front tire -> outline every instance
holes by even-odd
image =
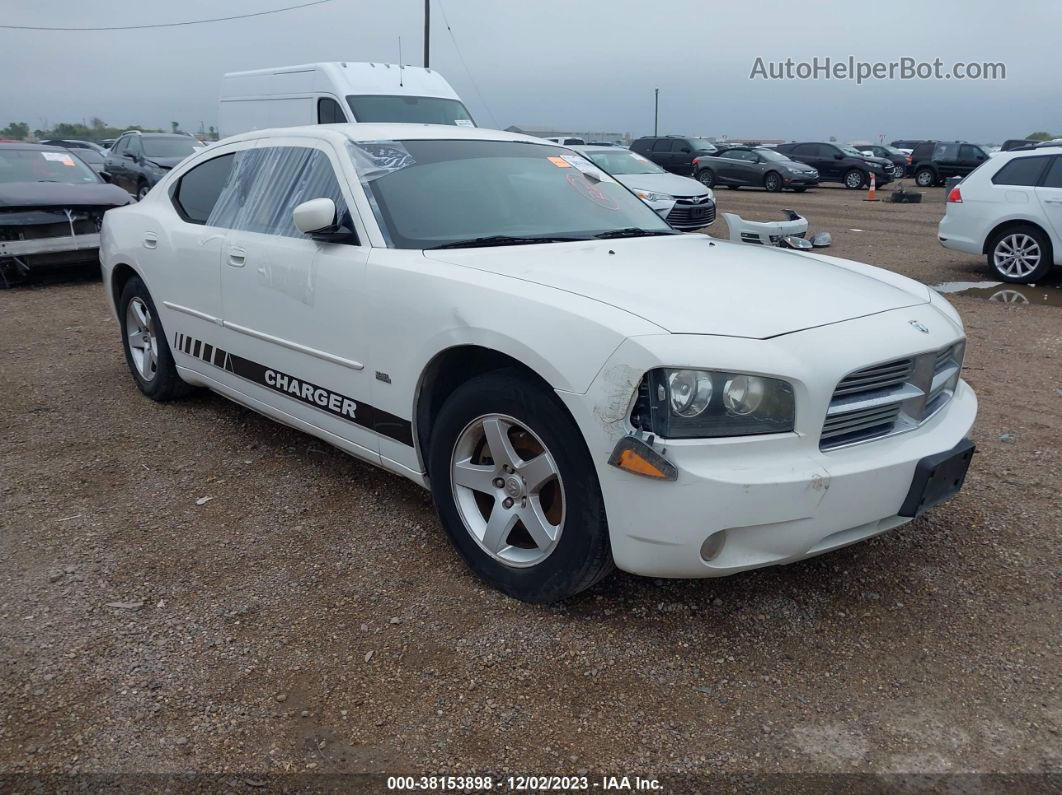
[[[714,172],[707,168],[702,170],[696,175],[696,179],[708,188],[713,188],[715,184],[715,177]]]
[[[613,569],[603,498],[590,455],[578,427],[552,392],[517,369],[496,371],[467,381],[448,398],[437,417],[430,439],[429,470],[433,500],[444,529],[462,558],[479,577],[508,595],[526,602],[547,603],[567,598],[592,586]]]
[[[767,192],[772,192],[772,193],[781,191],[783,184],[780,175],[775,172],[768,172],[764,178],[764,186]]]
[[[137,193],[136,195],[137,201],[142,201],[146,197],[150,190],[150,186],[145,182],[142,181],[138,183]]]
[[[193,389],[179,378],[167,339],[155,306],[146,286],[139,277],[133,276],[124,286],[118,304],[118,314],[122,331],[123,347],[128,367],[140,391],[152,400],[163,402],[180,398],[189,394]]]
[[[987,255],[988,265],[1002,281],[1013,283],[1035,283],[1044,277],[1053,266],[1050,242],[1040,229],[1030,226],[1010,227],[994,236]]]
[[[851,169],[844,175],[844,184],[847,189],[859,189],[863,187],[866,182],[866,177],[864,173],[858,169]]]

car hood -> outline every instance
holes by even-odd
[[[622,309],[673,333],[704,334],[762,339],[895,309],[927,303],[931,299],[928,287],[890,272],[854,262],[812,254],[726,242],[700,234],[674,236],[471,249],[424,251],[428,258],[556,288]]]
[[[145,159],[164,169],[170,169],[178,165],[192,155],[184,155],[186,156],[170,157],[149,157]]]
[[[699,196],[707,193],[708,189],[697,180],[672,174],[632,174],[630,175],[614,175],[617,180],[630,189],[664,193],[678,197]]]
[[[129,203],[133,200],[126,191],[114,185],[103,183],[68,184],[45,182],[14,182],[0,184],[0,209],[44,207],[105,206],[121,206]]]

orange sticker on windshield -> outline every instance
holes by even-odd
[[[572,168],[571,164],[561,157],[557,156],[550,156],[546,158],[556,166],[560,168]]]

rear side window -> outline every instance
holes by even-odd
[[[652,150],[653,139],[638,139],[631,146],[631,150],[639,152],[646,152]]]
[[[653,152],[667,152],[671,151],[671,140],[667,139],[656,139],[653,145]]]
[[[1062,188],[1062,157],[1054,157],[1043,182],[1043,187],[1056,188]]]
[[[1046,165],[1051,157],[1023,157],[1012,160],[1000,169],[992,178],[992,182],[998,185],[1021,186],[1031,187],[1036,185]]]
[[[235,154],[226,154],[207,161],[195,167],[182,176],[174,192],[173,201],[181,217],[189,223],[206,224],[230,175]]]
[[[335,202],[339,219],[350,219],[340,187],[329,158],[322,151],[308,147],[267,147],[240,151],[236,154],[231,175],[208,220],[208,224],[251,232],[298,238],[306,237],[294,226],[292,212],[297,205],[315,198],[330,198]]]
[[[340,105],[333,99],[325,97],[318,100],[318,124],[341,123],[345,123],[347,120]]]
[[[804,144],[796,145],[792,150],[793,154],[804,156],[819,156],[819,148],[817,144]]]

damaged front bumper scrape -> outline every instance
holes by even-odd
[[[25,276],[28,271],[35,268],[93,261],[97,260],[100,243],[100,226],[105,208],[97,209],[37,209],[0,212],[0,283]]]
[[[876,361],[908,353],[897,349],[889,313],[848,321],[841,341],[834,325],[763,340],[687,335],[659,335],[627,339],[584,395],[557,392],[584,431],[604,497],[614,560],[622,570],[647,576],[692,578],[725,576],[750,569],[800,560],[878,535],[911,520],[902,514],[921,460],[954,448],[968,435],[976,413],[977,399],[967,383],[960,381],[951,402],[918,428],[902,434],[825,452],[818,449],[824,415],[835,385],[847,374]],[[609,463],[618,443],[633,433],[628,417],[641,375],[657,366],[706,366],[788,379],[798,402],[794,432],[740,437],[652,440],[652,449],[674,467],[675,479],[639,476]],[[949,324],[936,322],[922,346],[929,351],[955,342],[959,332]]]

